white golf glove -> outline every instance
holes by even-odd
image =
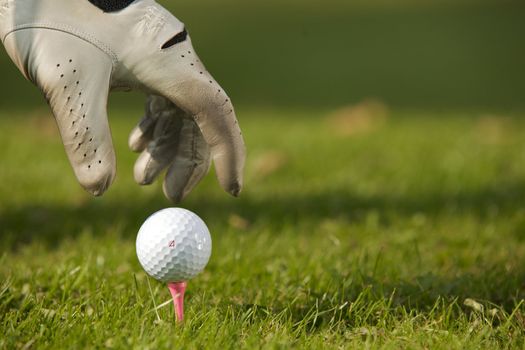
[[[193,49],[190,38],[181,22],[153,0],[0,0],[0,37],[10,57],[24,75],[42,90],[54,113],[68,157],[80,184],[93,195],[101,195],[110,185],[115,177],[116,163],[106,111],[108,92],[113,89],[139,89],[151,95],[148,99],[145,117],[131,134],[129,142],[132,150],[142,152],[135,166],[134,173],[136,181],[141,184],[150,184],[163,169],[168,168],[164,183],[164,191],[167,197],[176,202],[182,200],[208,171],[213,159],[219,183],[225,190],[236,197],[241,190],[245,151],[244,143],[231,102],[224,91],[206,70]]]

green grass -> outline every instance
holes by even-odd
[[[23,79],[4,53],[0,53],[1,96],[0,127],[0,349],[124,348],[151,349],[204,348],[384,348],[407,349],[525,348],[525,129],[524,4],[517,0],[446,0],[354,1],[330,0],[254,1],[160,1],[185,22],[201,57],[235,102],[249,149],[245,191],[239,200],[223,194],[211,173],[182,205],[200,215],[210,227],[214,241],[213,256],[205,272],[189,284],[185,326],[176,325],[167,287],[146,277],[135,256],[134,239],[140,225],[152,212],[170,205],[163,197],[160,184],[141,188],[131,180],[135,155],[127,150],[127,135],[138,119],[143,99],[121,93],[112,99],[111,123],[117,148],[118,177],[108,193],[96,200],[85,193],[73,177],[52,119],[38,91]],[[336,106],[342,106],[374,96],[392,107],[391,113],[371,103],[349,110],[331,111]],[[487,116],[487,110],[506,112]]]
[[[151,212],[170,205],[162,196],[159,183],[142,189],[131,178],[134,156],[126,147],[126,137],[138,116],[118,109],[111,112],[118,159],[118,178],[105,197],[93,199],[79,188],[66,160],[51,117],[45,112],[0,116],[0,308],[0,348],[243,348],[412,348],[416,349],[515,348],[524,347],[525,307],[525,267],[525,122],[522,114],[492,117],[474,113],[425,113],[395,109],[383,123],[365,110],[366,128],[360,128],[350,116],[335,119],[326,111],[240,109],[239,114],[249,150],[245,191],[239,200],[222,193],[211,173],[183,205],[201,215],[211,229],[214,244],[212,258],[205,272],[190,283],[187,298],[187,323],[176,326],[168,290],[161,284],[147,278],[139,265],[134,252],[134,238],[141,223]]]

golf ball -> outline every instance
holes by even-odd
[[[190,211],[180,208],[168,208],[159,211],[150,216],[144,223],[139,230],[136,242],[136,250],[139,261],[146,272],[157,280],[164,282],[177,282],[186,281],[198,275],[206,266],[210,258],[212,245],[210,233],[203,220]]]

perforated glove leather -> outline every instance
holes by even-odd
[[[40,88],[51,107],[59,128],[66,152],[78,180],[85,189],[95,195],[103,194],[115,178],[116,163],[106,111],[108,92],[118,89],[139,89],[149,94],[144,118],[132,132],[129,141],[131,149],[141,153],[134,169],[134,177],[139,184],[149,184],[165,169],[164,191],[167,197],[176,202],[184,198],[208,171],[213,159],[220,185],[231,194],[237,196],[242,189],[245,146],[232,104],[225,92],[207,71],[192,47],[191,40],[182,23],[153,0],[136,0],[121,10],[107,13],[85,0],[0,0],[0,37],[8,54],[24,76]]]

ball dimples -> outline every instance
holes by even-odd
[[[157,212],[150,216],[140,228],[136,242],[136,250],[139,261],[146,272],[157,280],[165,282],[177,282],[189,280],[201,272],[208,262],[211,254],[211,237],[208,229],[204,222],[195,214],[187,210],[179,208],[168,208]]]

